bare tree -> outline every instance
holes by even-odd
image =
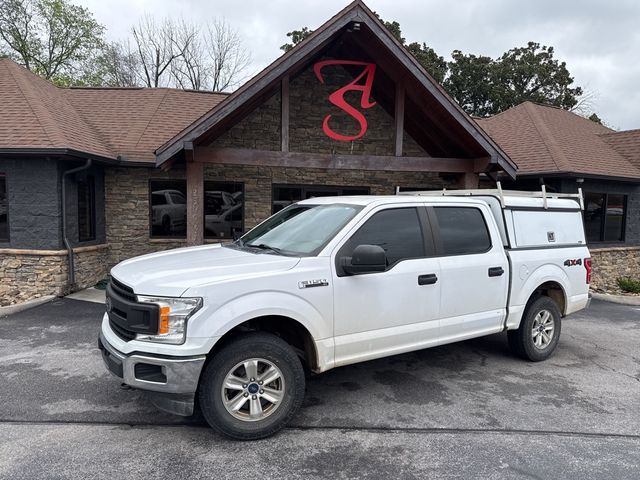
[[[171,65],[171,75],[176,85],[181,88],[197,90],[206,89],[206,83],[210,68],[206,61],[206,54],[202,39],[200,28],[193,24],[180,20],[176,25],[176,41],[178,46],[182,51],[182,55],[174,60]]]
[[[190,45],[190,39],[181,39],[179,42],[176,24],[172,20],[167,18],[158,24],[153,17],[146,15],[140,21],[137,26],[132,27],[132,33],[138,54],[141,66],[140,78],[147,87],[159,87],[169,83],[168,76],[171,66],[176,59],[183,56],[185,49]]]
[[[225,19],[215,19],[207,24],[205,43],[211,67],[210,78],[210,89],[214,91],[222,91],[236,87],[244,80],[243,74],[251,60],[250,55],[244,46],[240,35],[229,25]]]
[[[222,91],[233,88],[244,80],[243,74],[250,62],[250,55],[243,45],[241,36],[223,19],[210,21],[200,28],[183,20],[175,24],[175,41],[183,54],[172,62],[171,73],[176,85],[182,88],[188,88],[198,90]]]

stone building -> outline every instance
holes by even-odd
[[[498,179],[514,181],[517,168],[509,155],[516,155],[520,170],[536,160],[538,151],[523,157],[491,127],[468,116],[397,41],[362,2],[356,1],[337,14],[309,37],[231,94],[140,88],[58,88],[7,59],[0,59],[0,306],[43,295],[60,294],[91,285],[106,276],[110,267],[126,258],[163,249],[229,240],[292,202],[315,196],[354,194],[393,194],[397,188],[414,189],[469,188]],[[638,200],[629,193],[624,208],[626,222],[623,246],[636,241],[630,219],[637,218]]]

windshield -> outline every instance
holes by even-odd
[[[237,244],[244,247],[253,247],[271,250],[278,253],[293,255],[315,255],[361,210],[363,206],[344,204],[309,205],[295,204],[282,210],[240,238]]]

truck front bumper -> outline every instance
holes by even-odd
[[[98,346],[102,353],[102,357],[107,369],[126,384],[134,388],[146,391],[153,404],[160,409],[172,413],[185,416],[193,415],[195,395],[206,356],[176,357],[154,355],[139,353],[125,354],[115,349],[104,337],[101,332],[98,341]]]

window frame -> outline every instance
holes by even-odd
[[[341,196],[343,191],[346,189],[360,189],[368,191],[367,195],[371,194],[371,186],[343,185],[333,185],[311,184],[299,184],[277,183],[272,183],[271,200],[271,214],[278,213],[274,211],[275,193],[277,188],[300,188],[302,191],[301,199],[297,201],[305,200],[305,192],[310,189],[319,189],[336,192],[337,196]]]
[[[423,242],[425,255],[423,256],[404,258],[396,261],[388,265],[384,271],[380,272],[372,272],[367,274],[384,273],[390,271],[397,265],[405,261],[432,258],[436,257],[436,248],[434,232],[429,220],[425,205],[419,204],[400,205],[397,204],[393,205],[386,205],[368,212],[365,217],[361,219],[357,226],[344,237],[337,248],[334,261],[337,277],[349,276],[342,267],[340,260],[344,255],[345,249],[351,240],[366,224],[370,220],[376,215],[389,210],[410,209],[415,209],[417,215]]]
[[[8,175],[4,172],[0,172],[0,179],[4,179],[5,184],[6,202],[6,216],[7,234],[6,238],[0,236],[0,243],[10,243],[11,234],[10,229],[9,201],[9,186]]]
[[[97,224],[96,217],[97,213],[96,196],[96,180],[94,175],[87,175],[85,178],[76,182],[76,199],[77,203],[76,218],[77,225],[78,243],[82,243],[95,241],[97,238]],[[79,189],[80,183],[86,183],[89,189],[90,221],[89,225],[91,234],[90,237],[81,238],[80,215],[80,201],[81,201]]]
[[[178,178],[149,178],[148,183],[147,195],[148,203],[148,226],[149,240],[162,240],[185,241],[188,233],[186,224],[187,218],[185,211],[185,232],[184,236],[163,236],[153,235],[153,226],[152,193],[152,182],[182,182],[184,185],[185,199],[187,203],[188,201],[186,179]],[[186,209],[186,203],[185,204]]]
[[[482,255],[490,252],[494,248],[494,244],[490,229],[489,229],[485,215],[482,209],[475,206],[467,205],[429,205],[427,208],[427,212],[432,228],[434,239],[434,244],[437,257],[452,257],[474,255]],[[445,253],[443,245],[440,227],[435,208],[460,208],[475,209],[480,213],[489,241],[489,247],[484,251],[464,253]]]
[[[625,193],[616,193],[592,191],[587,191],[583,193],[583,198],[590,194],[603,196],[603,202],[600,211],[601,217],[600,221],[599,236],[599,240],[592,240],[587,237],[586,219],[585,217],[587,212],[586,207],[583,211],[582,217],[583,221],[583,227],[585,231],[585,239],[588,244],[622,244],[626,242],[626,237],[628,213],[628,204],[629,194]],[[621,195],[623,198],[623,212],[621,225],[622,231],[621,240],[607,240],[606,237],[607,209],[610,195]]]
[[[203,196],[202,200],[203,204],[203,215],[202,219],[203,225],[203,238],[206,240],[229,240],[234,238],[233,233],[230,237],[207,236],[206,231],[206,217],[205,204],[206,200],[207,184],[232,184],[241,186],[242,192],[242,206],[241,211],[242,213],[241,228],[238,233],[240,237],[245,234],[246,220],[246,197],[245,182],[241,181],[213,180],[205,180],[203,183]],[[273,201],[272,203],[272,209],[273,207]]]

